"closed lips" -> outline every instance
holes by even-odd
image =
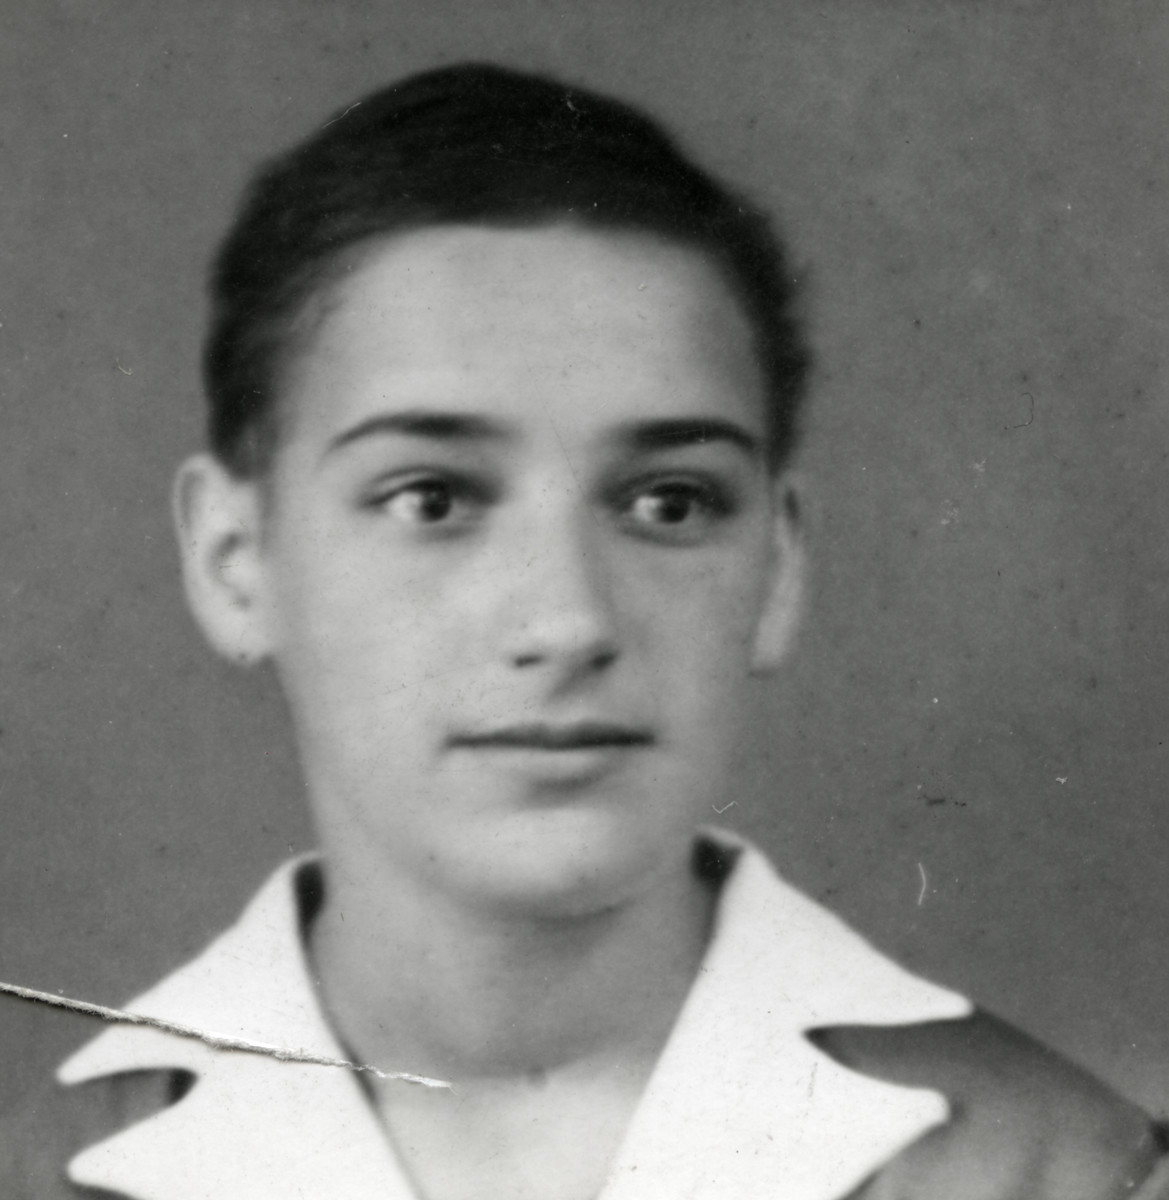
[[[655,740],[648,731],[622,726],[599,723],[582,723],[569,726],[527,725],[508,727],[479,734],[462,735],[451,739],[454,746],[484,748],[518,748],[552,750],[570,750],[649,745]]]

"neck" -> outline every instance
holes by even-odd
[[[712,890],[692,873],[689,861],[680,862],[635,897],[614,907],[569,917],[545,918],[460,902],[379,862],[335,863],[326,856],[326,899],[310,933],[311,951],[331,1018],[352,1056],[373,1066],[459,1080],[549,1072],[572,1064],[654,1060],[664,1042],[702,959],[713,906]]]

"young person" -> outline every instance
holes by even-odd
[[[808,362],[785,259],[764,218],[693,164],[650,122],[621,104],[541,78],[467,65],[418,76],[356,104],[260,174],[217,261],[206,363],[212,449],[182,466],[175,499],[185,578],[193,613],[217,650],[240,663],[273,660],[294,722],[322,853],[281,868],[228,933],[129,1008],[162,1022],[287,1051],[284,1056],[218,1047],[153,1026],[114,1025],[60,1067],[61,1091],[9,1170],[10,1194],[71,1195],[88,1188],[141,1200],[341,1196],[353,1200],[624,1200],[670,1198],[1087,1200],[1166,1195],[1162,1136],[1137,1108],[956,995],[909,975],[776,876],[754,848],[704,825],[722,807],[751,675],[779,666],[799,615],[803,555],[788,467]],[[49,1148],[47,1131],[68,1130],[73,1144]]]

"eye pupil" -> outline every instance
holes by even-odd
[[[657,509],[660,519],[668,523],[678,523],[684,521],[689,514],[691,505],[690,497],[678,492],[661,494],[657,499]]]
[[[452,503],[450,492],[445,486],[438,484],[430,484],[418,489],[416,507],[419,517],[427,521],[440,521],[450,514]]]

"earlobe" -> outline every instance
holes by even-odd
[[[236,479],[212,456],[204,454],[187,459],[178,472],[174,487],[173,504],[185,592],[194,617],[212,646],[222,655],[243,665],[262,660],[270,651],[269,614],[267,610],[261,531],[262,506],[257,483]]]
[[[805,580],[805,555],[800,527],[798,497],[793,481],[787,479],[776,482],[772,508],[772,562],[754,643],[751,664],[753,674],[764,675],[777,669],[790,649],[802,614]]]

